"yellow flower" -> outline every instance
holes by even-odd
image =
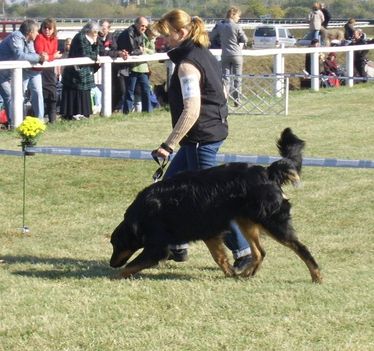
[[[27,145],[35,145],[38,138],[46,129],[46,127],[44,123],[39,119],[35,117],[30,116],[26,116],[26,117],[22,123],[16,129],[22,140],[21,143],[22,147],[26,146]]]

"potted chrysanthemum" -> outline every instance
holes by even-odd
[[[24,120],[16,129],[18,133],[21,138],[21,145],[23,152],[27,146],[35,146],[40,136],[46,129],[46,125],[38,118],[30,116],[26,116]]]

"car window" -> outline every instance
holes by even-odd
[[[275,37],[276,35],[275,29],[271,27],[260,27],[262,28],[257,28],[255,32],[255,36],[264,37]]]
[[[286,32],[286,30],[281,28],[279,28],[279,37],[281,38],[285,38],[287,37]]]

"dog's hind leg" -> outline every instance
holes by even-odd
[[[125,267],[121,272],[119,278],[127,278],[141,271],[141,270],[155,266],[160,262],[158,261],[165,259],[167,256],[167,248],[163,248],[158,251],[145,248],[135,259],[128,263]]]
[[[322,283],[322,276],[318,265],[316,261],[306,246],[299,241],[295,233],[290,220],[283,221],[283,222],[276,220],[272,219],[268,220],[266,224],[263,225],[265,229],[271,237],[280,243],[294,251],[304,262],[307,266],[310,272],[313,283]]]
[[[233,268],[230,264],[228,259],[223,241],[221,237],[215,237],[210,239],[204,240],[204,242],[208,248],[214,260],[218,265],[224,273],[226,277],[227,276],[230,277],[235,275],[234,269]]]
[[[292,249],[304,262],[307,266],[310,272],[312,280],[312,282],[317,283],[322,283],[322,276],[318,265],[308,248],[297,239],[295,239],[286,243],[285,245]]]
[[[252,255],[252,260],[249,266],[244,269],[244,271],[236,271],[236,274],[245,277],[254,276],[259,269],[266,254],[265,250],[262,247],[260,242],[261,226],[247,219],[242,219],[243,218],[236,220],[243,234],[247,240],[250,246]]]

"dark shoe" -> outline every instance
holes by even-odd
[[[245,271],[246,268],[250,265],[252,260],[252,256],[250,255],[246,255],[236,259],[234,262],[234,266],[233,266],[237,274],[239,274]]]
[[[172,249],[168,250],[170,251],[168,258],[168,260],[173,260],[177,262],[183,262],[188,260],[188,250],[186,249]]]

